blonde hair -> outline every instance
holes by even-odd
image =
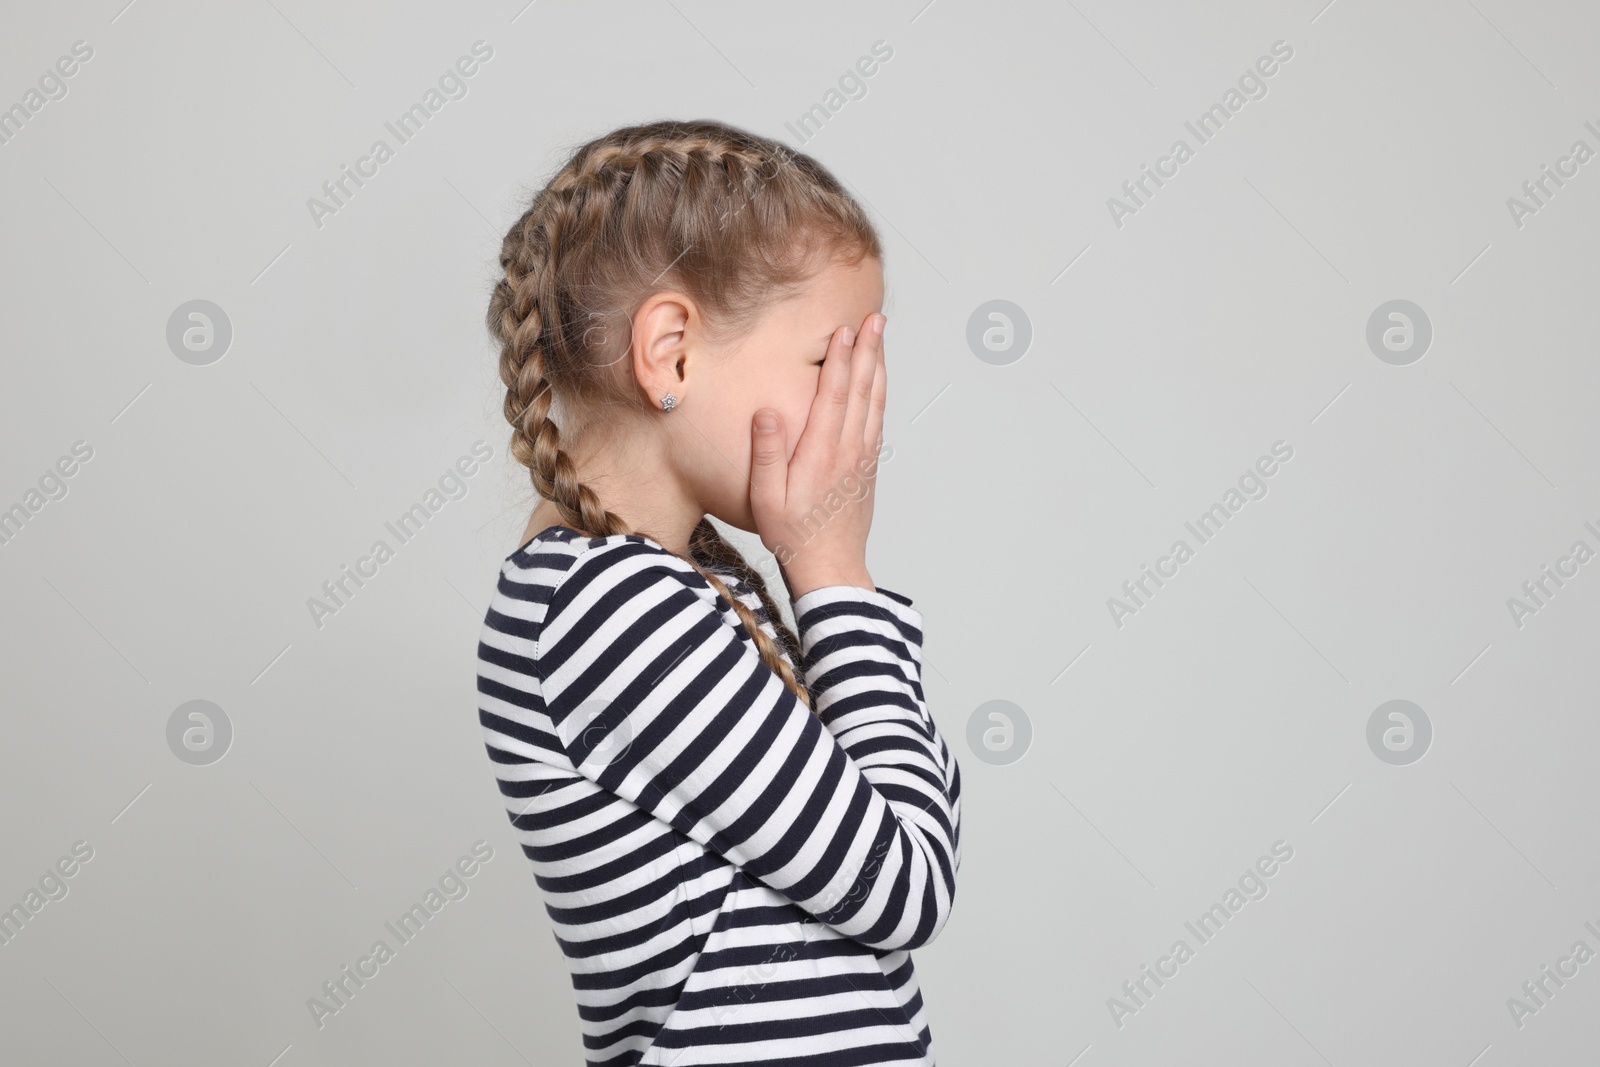
[[[819,162],[770,139],[714,120],[662,121],[619,128],[581,145],[536,195],[502,240],[500,260],[505,276],[495,284],[486,315],[490,332],[501,345],[500,376],[507,389],[503,412],[513,428],[509,451],[529,469],[536,493],[555,504],[567,525],[591,537],[633,532],[579,478],[551,413],[553,404],[580,427],[597,421],[606,405],[622,404],[656,411],[638,389],[628,358],[633,313],[656,291],[675,290],[694,299],[716,341],[743,337],[770,305],[798,291],[829,259],[854,264],[868,256],[883,259],[879,239],[863,208]],[[799,640],[778,614],[762,577],[704,516],[691,534],[687,559],[738,614],[764,662],[807,707],[815,710],[808,690],[748,609],[710,569],[727,571],[753,587],[796,669],[801,659]]]

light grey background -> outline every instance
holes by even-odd
[[[1600,10],[1574,2],[995,4],[407,3],[112,1],[5,7],[0,34],[0,107],[10,107],[79,39],[95,54],[0,152],[1,508],[18,503],[77,441],[94,454],[0,551],[4,634],[1,905],[11,907],[79,840],[95,852],[0,952],[0,1060],[86,1064],[572,1064],[582,1059],[569,979],[493,780],[476,718],[475,643],[494,580],[533,503],[526,473],[508,461],[495,353],[481,324],[501,233],[568,150],[611,127],[660,117],[716,117],[783,140],[831,166],[869,205],[886,241],[892,386],[870,571],[925,613],[928,704],[965,772],[964,860],[953,919],[916,958],[941,1064],[1570,1064],[1600,1039],[1600,962],[1589,962],[1519,1027],[1506,1003],[1600,924],[1595,818],[1597,562],[1589,562],[1520,627],[1506,602],[1579,540],[1600,549],[1595,302],[1600,161],[1591,161],[1519,228],[1506,202],[1581,139],[1600,150]],[[337,214],[314,223],[306,204],[479,39],[494,56]],[[306,1005],[481,839],[495,857],[323,1027]],[[1106,605],[1281,439],[1294,456],[1136,615],[1117,627]],[[1123,226],[1106,206],[1279,40],[1294,57]],[[306,605],[481,440],[494,458],[320,628]],[[1367,347],[1368,316],[1394,298],[1424,308],[1435,334],[1423,359],[1396,367]],[[1422,760],[1394,767],[1367,747],[1368,717],[1397,697],[1424,708],[1434,733]],[[167,747],[168,717],[195,698],[221,706],[234,732],[221,761],[191,766]],[[196,367],[167,347],[168,316],[196,298],[222,307],[234,333],[223,359]],[[1033,334],[1023,357],[998,366],[968,348],[969,317],[991,299],[1021,307]],[[971,716],[992,699],[1021,707],[1032,733],[1023,758],[994,765],[968,743]],[[1185,930],[1279,840],[1295,851],[1211,943]],[[881,39],[894,55],[807,140],[789,128]],[[1107,1003],[1181,937],[1195,955],[1119,1028]]]

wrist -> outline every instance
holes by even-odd
[[[796,600],[814,590],[831,586],[853,586],[876,592],[876,586],[865,566],[850,568],[833,568],[792,572],[785,570],[784,579],[792,598]]]

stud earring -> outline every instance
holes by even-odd
[[[669,412],[676,407],[678,400],[674,395],[669,392],[661,400],[662,407],[664,411]]]

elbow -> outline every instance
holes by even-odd
[[[953,911],[955,891],[955,884],[953,876],[948,884],[947,891],[939,891],[931,907],[931,920],[928,924],[925,935],[919,933],[913,943],[906,945],[907,949],[918,948],[935,940],[947,924]]]
[[[934,941],[946,926],[953,910],[955,891],[954,871],[947,876],[931,878],[919,899],[908,900],[905,908],[886,915],[877,928],[868,931],[855,939],[870,947],[886,951],[908,951],[920,948]],[[891,915],[899,921],[890,922]]]
[[[916,929],[908,936],[900,938],[892,938],[889,943],[877,947],[892,951],[898,950],[905,951],[915,950],[933,942],[942,931],[948,920],[951,908],[946,907],[936,910],[933,920],[929,923],[919,923]]]
[[[953,909],[960,860],[959,822],[952,823],[943,834],[922,832],[902,833],[901,838],[909,846],[898,852],[885,849],[894,859],[873,862],[857,876],[849,894],[830,914],[818,916],[854,941],[880,951],[909,951],[930,943],[944,930]]]
[[[951,837],[943,844],[930,840],[922,853],[926,862],[919,892],[908,892],[901,913],[903,921],[882,947],[891,950],[913,950],[930,943],[942,932],[953,910],[960,859],[959,840],[959,821],[953,824]]]
[[[947,906],[938,909],[934,912],[931,921],[917,923],[914,929],[903,936],[892,936],[880,942],[867,942],[874,947],[889,951],[909,951],[919,949],[935,940],[944,928],[950,916],[951,908]]]

